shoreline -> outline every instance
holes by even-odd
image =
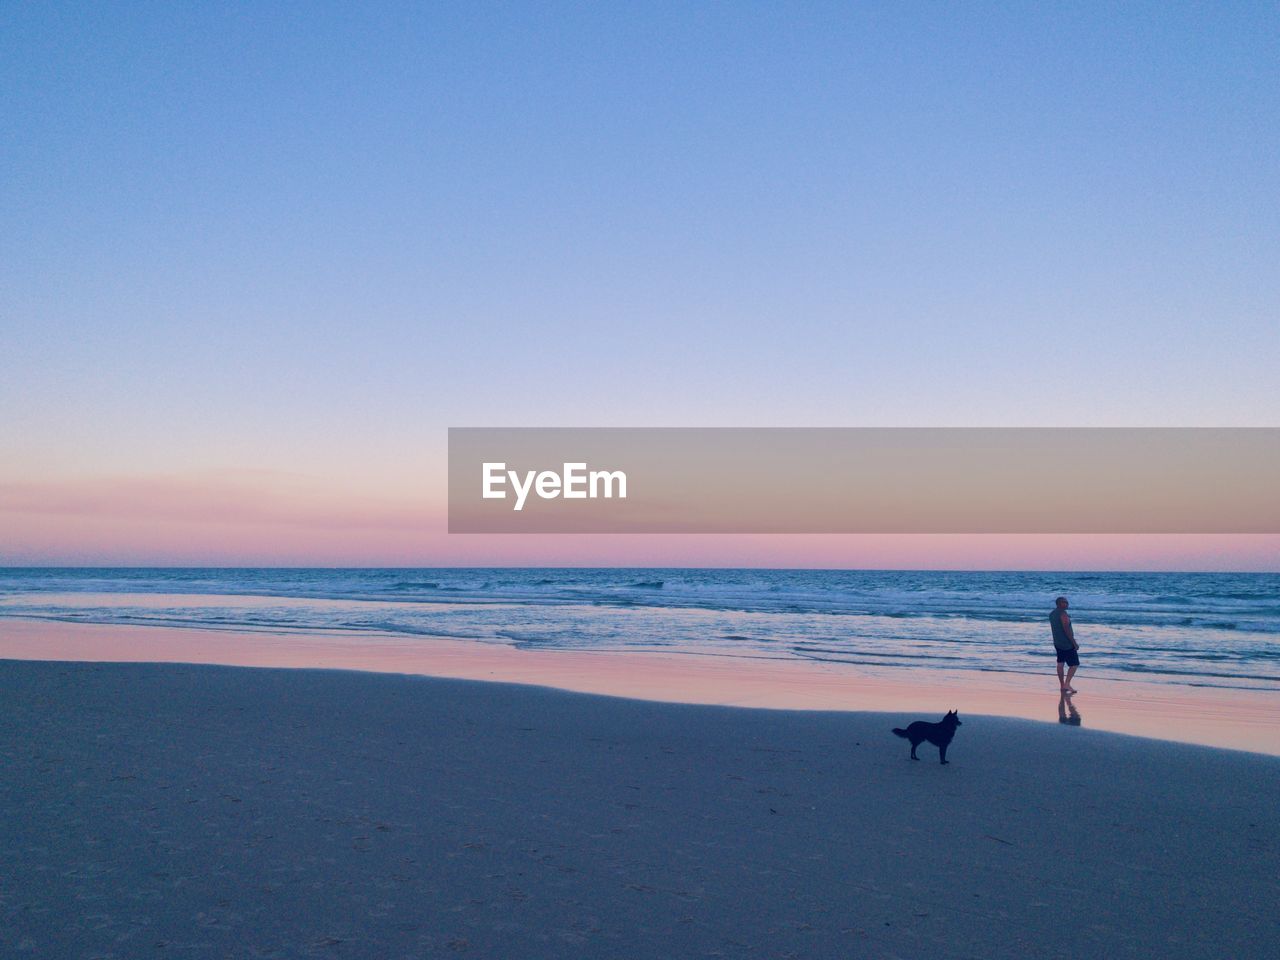
[[[1191,960],[1271,958],[1280,942],[1274,909],[1280,828],[1271,814],[1280,761],[1267,757],[975,715],[962,726],[944,767],[927,744],[917,764],[887,728],[900,720],[872,713],[742,709],[593,696],[525,685],[319,669],[254,669],[206,665],[8,662],[0,670],[0,748],[7,788],[0,792],[0,848],[10,851],[14,874],[0,885],[0,952],[15,956],[246,956],[356,958],[443,956],[665,960],[671,957],[935,957],[941,960],[1161,956]]]
[[[855,668],[842,664],[664,652],[534,650],[442,638],[309,631],[296,633],[142,625],[100,624],[8,617],[0,619],[0,659],[78,662],[176,663],[301,669],[314,668],[512,683],[657,702],[821,711],[914,713],[927,718],[954,708],[964,715],[1000,716],[1057,724],[1067,705],[1060,699],[1050,657],[1043,677],[996,672]],[[1280,731],[1274,722],[1278,697],[1269,692],[1089,678],[1083,668],[1075,682],[1081,693],[1070,699],[1085,728],[1162,740],[1280,756]]]

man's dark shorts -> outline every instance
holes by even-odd
[[[1069,666],[1079,666],[1079,659],[1077,650],[1063,650],[1055,648],[1057,656],[1057,662],[1065,664]]]

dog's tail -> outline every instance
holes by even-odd
[[[899,728],[893,728],[892,733],[897,736],[903,738],[907,738],[908,736],[906,730]]]

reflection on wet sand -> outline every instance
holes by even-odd
[[[1082,726],[1081,714],[1075,706],[1073,700],[1073,695],[1062,689],[1059,694],[1058,709],[1058,719],[1060,724],[1075,726]]]
[[[956,707],[963,713],[1044,720],[1044,684],[1053,682],[1052,659],[1039,674],[986,671],[857,667],[851,665],[658,652],[647,653],[535,650],[433,637],[312,631],[291,633],[154,626],[86,624],[0,617],[0,659],[203,663],[245,666],[359,670],[541,685],[581,692],[663,701],[791,709],[931,714]],[[1276,692],[1091,679],[1088,692],[1091,730],[1101,730],[1280,755],[1280,726],[1275,725]]]

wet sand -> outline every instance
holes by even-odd
[[[17,957],[648,958],[696,957],[1129,958],[1270,958],[1280,949],[1275,869],[1280,833],[1274,817],[1280,758],[1106,734],[1094,730],[966,714],[945,768],[926,744],[916,764],[889,730],[911,714],[757,710],[588,696],[534,686],[351,672],[144,664],[51,663],[0,661],[0,955]]]
[[[791,709],[901,711],[930,715],[956,707],[960,712],[1058,722],[1061,705],[1051,652],[1046,651],[1044,675],[922,669],[879,669],[806,661],[667,653],[598,652],[532,649],[428,637],[318,632],[301,633],[73,623],[4,617],[0,621],[0,658],[80,661],[201,663],[248,666],[333,668],[544,685],[572,691],[676,702]],[[1280,755],[1279,694],[1272,692],[1096,679],[1088,673],[1087,653],[1072,704],[1086,728]]]

